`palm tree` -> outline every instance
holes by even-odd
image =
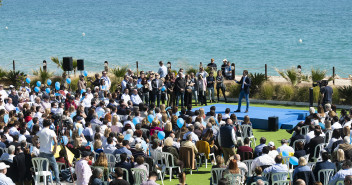
[[[296,69],[295,67],[293,67],[289,68],[290,69],[279,71],[281,70],[277,69],[276,70],[280,75],[281,76],[288,81],[294,86],[296,86],[299,82],[300,84],[299,75],[300,75]]]
[[[38,78],[41,82],[45,82],[53,76],[53,72],[45,71],[47,70],[42,70],[41,66],[39,69],[40,70],[33,71],[33,75],[37,76]]]

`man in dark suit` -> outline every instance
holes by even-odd
[[[159,79],[159,74],[157,73],[155,73],[155,78],[156,79],[152,80],[152,87],[153,97],[154,95],[153,99],[153,103],[154,103],[156,99],[157,101],[157,107],[161,106],[160,105],[161,91],[161,90],[163,83],[161,79]]]
[[[131,168],[134,168],[134,159],[132,155],[130,161],[132,162],[127,162],[127,155],[126,153],[122,153],[121,155],[120,153],[120,158],[121,162],[115,164],[115,167],[118,167],[123,168],[127,170],[128,170],[129,176],[129,182],[133,183],[133,177],[132,173]]]
[[[296,140],[301,139],[305,139],[305,136],[300,134],[301,130],[301,127],[295,127],[295,134],[292,138],[291,136],[290,143],[289,147],[290,146],[293,147],[293,144]]]
[[[240,112],[241,108],[241,102],[243,97],[247,98],[246,99],[246,109],[245,113],[247,113],[249,108],[249,96],[251,83],[251,79],[248,76],[248,72],[249,71],[245,70],[243,71],[243,75],[240,81],[235,80],[235,82],[241,85],[241,89],[239,97],[238,107],[236,111],[234,112]]]
[[[311,139],[309,143],[304,146],[306,147],[305,150],[310,154],[309,157],[309,161],[311,161],[311,160],[314,155],[315,147],[320,144],[323,143],[324,143],[324,138],[320,136],[321,132],[321,129],[317,128],[314,131],[314,133],[315,137]],[[316,151],[319,152],[321,151]]]
[[[175,82],[175,86],[174,90],[176,97],[176,106],[179,106],[179,101],[181,98],[181,107],[184,106],[184,96],[186,84],[186,81],[184,77],[182,72],[179,72],[178,76],[180,77],[176,78]]]
[[[335,170],[336,167],[334,163],[328,161],[329,157],[329,156],[328,152],[323,152],[322,155],[322,160],[324,161],[320,162],[317,162],[314,169],[313,173],[315,177],[316,180],[318,180],[318,177],[319,173],[318,175],[319,170],[327,169],[331,169]],[[322,173],[321,172],[320,177],[321,181],[323,179],[324,181],[324,177]],[[323,182],[322,182],[323,184],[325,183]]]
[[[194,112],[192,110],[192,104],[188,104],[187,107],[186,115],[190,116],[194,116]]]

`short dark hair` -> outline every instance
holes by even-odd
[[[265,137],[261,137],[260,140],[260,144],[265,144],[266,142],[266,138]]]
[[[323,152],[322,155],[322,159],[323,161],[327,161],[329,158],[329,153],[327,152]]]
[[[229,183],[227,179],[226,178],[222,178],[218,180],[218,185],[228,185]]]
[[[120,158],[122,162],[126,161],[127,157],[127,154],[126,153],[122,153],[121,155],[120,153]]]
[[[263,170],[262,169],[260,166],[257,166],[255,169],[256,176],[257,175],[261,175]]]
[[[127,140],[123,140],[122,145],[125,146],[129,145],[129,141]]]
[[[278,163],[282,163],[282,156],[278,155],[275,157],[275,162]]]
[[[124,175],[122,168],[118,167],[115,168],[115,173],[117,177],[123,177],[123,173]]]
[[[51,120],[49,119],[44,119],[43,123],[43,127],[47,127],[51,125]]]
[[[157,177],[158,175],[156,172],[152,171],[150,172],[149,173],[149,177]]]
[[[263,147],[262,153],[264,154],[268,154],[270,150],[270,147],[268,146],[264,146],[266,147]]]
[[[249,144],[250,139],[247,137],[244,139],[244,144]]]
[[[107,143],[110,144],[113,142],[113,138],[112,137],[108,137],[107,139]]]

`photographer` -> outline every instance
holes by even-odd
[[[324,111],[326,111],[325,108],[325,104],[332,104],[332,99],[333,91],[332,87],[328,86],[328,82],[327,80],[323,80],[322,82],[321,80],[320,89],[321,98],[320,96],[320,102],[324,109]],[[319,105],[319,102],[318,103]]]

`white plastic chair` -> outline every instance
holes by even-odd
[[[243,185],[242,175],[238,174],[227,174],[223,177],[226,179],[230,182],[231,185]]]
[[[112,154],[107,154],[106,152],[105,156],[106,155],[108,161],[108,165],[109,171],[113,172],[114,170],[115,165],[116,161],[116,156],[115,156]]]
[[[309,125],[308,125],[306,126],[301,127],[301,130],[300,134],[305,136],[305,134],[306,136],[309,131]]]
[[[52,174],[49,170],[49,160],[45,158],[37,157],[36,158],[32,158],[33,170],[34,168],[35,176],[35,184],[40,184],[40,177],[43,177],[44,183],[44,185],[48,184],[47,183],[47,181],[46,177],[49,176],[51,181],[51,184],[53,184],[53,181]]]
[[[292,181],[286,180],[282,180],[278,181],[274,181],[273,180],[272,185],[290,185],[290,182]]]
[[[296,147],[295,149],[296,146],[296,143],[301,142],[303,142],[303,145],[305,145],[306,141],[305,139],[298,139],[294,141],[292,146],[295,151],[296,151]]]
[[[139,185],[148,180],[147,173],[144,169],[136,168],[131,168],[131,169],[133,176],[134,181],[134,185]]]
[[[288,174],[287,172],[280,172],[276,173],[272,173],[271,176],[272,181],[283,181],[287,180]]]
[[[60,173],[62,169],[66,169],[66,164],[65,163],[61,163],[57,162],[58,168]]]
[[[180,174],[181,172],[180,166],[175,166],[174,163],[174,159],[172,154],[167,152],[162,152],[162,156],[165,161],[165,165],[168,170],[169,168],[169,177],[171,182],[172,176],[172,170],[173,168],[177,168],[179,171]],[[171,165],[169,160],[169,159],[171,160]]]
[[[317,162],[310,162],[306,165],[309,166],[312,171],[314,167],[315,167],[316,163]]]
[[[205,153],[199,153],[200,159],[200,165],[202,165],[202,160],[204,157],[205,161],[205,168],[207,168],[208,159],[206,158]]]
[[[115,159],[116,161],[114,162],[118,163],[121,162],[120,155],[121,154],[115,154]]]
[[[126,179],[124,180],[129,181],[129,173],[127,169],[123,168],[120,169],[122,169],[124,174],[126,175]]]
[[[251,167],[253,160],[243,160],[245,161],[241,161],[246,164],[248,170],[247,177],[251,177],[253,174],[251,168]]]
[[[211,164],[214,165],[216,165],[216,158],[214,153],[210,153],[209,156],[210,161],[211,160]],[[213,158],[213,160],[211,159]],[[212,158],[211,158],[211,157],[212,157]]]
[[[320,161],[318,160],[321,160],[321,155],[322,151],[325,146],[325,143],[321,143],[321,144],[316,145],[314,151],[314,156],[311,158],[315,161],[314,162]]]
[[[242,134],[241,137],[243,141],[247,136],[250,140],[253,140],[254,146],[255,148],[256,146],[256,139],[253,134],[252,126],[248,125],[241,125]],[[248,133],[249,130],[249,135]]]
[[[336,182],[336,185],[344,185],[344,180],[340,180]]]
[[[332,169],[321,169],[323,170],[319,170],[318,173],[318,180],[319,182],[323,182],[323,185],[328,185],[328,183],[330,179],[334,174],[334,171],[336,170]],[[320,175],[322,172],[324,179],[325,180],[321,179],[320,180]]]
[[[109,174],[109,168],[106,168],[102,166],[90,166],[92,171],[96,168],[100,168],[103,172],[103,176],[102,174],[101,180],[104,182],[108,180],[106,179],[105,178],[105,173],[106,175],[105,170],[107,170],[107,174]]]
[[[325,133],[324,143],[327,144],[328,144],[328,143],[332,137],[333,130],[329,129],[331,130],[327,130]]]
[[[222,175],[225,169],[226,168],[213,168],[212,170],[211,168],[212,183],[213,185],[217,185],[217,184],[220,178],[221,180],[222,176]]]

